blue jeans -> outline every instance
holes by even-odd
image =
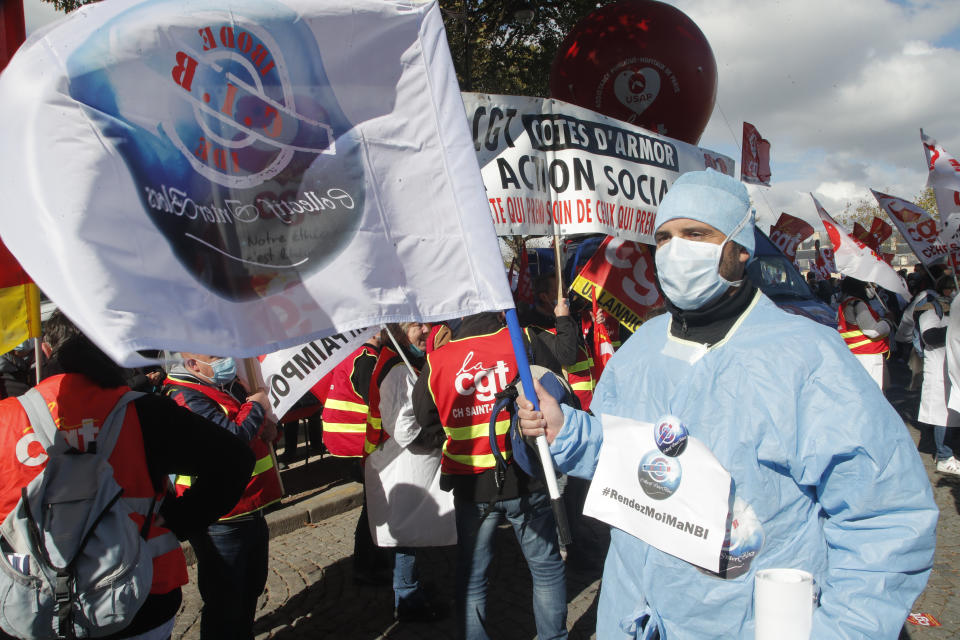
[[[935,461],[939,461],[948,459],[954,455],[952,449],[945,444],[946,426],[933,426],[936,449]]]
[[[257,602],[264,589],[267,580],[269,531],[263,515],[259,512],[256,516],[215,523],[209,526],[203,534],[189,540],[196,553],[198,566],[198,588],[203,601],[201,616],[201,636],[204,640],[219,639],[227,640],[252,639]]]
[[[533,608],[539,640],[550,640],[567,637],[566,623],[567,605],[564,566],[559,551],[555,521],[549,499],[545,493],[539,492],[517,498],[489,503],[477,503],[466,501],[456,501],[455,506],[458,543],[456,594],[459,636],[468,640],[489,638],[485,630],[486,610],[487,574],[493,552],[493,537],[502,515],[512,526],[530,570],[533,584]]]
[[[416,552],[415,548],[397,547],[395,550],[393,578],[393,586],[396,608],[400,607],[401,602],[408,608],[416,608],[426,604],[425,597],[420,588],[419,576],[416,564]]]

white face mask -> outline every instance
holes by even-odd
[[[751,211],[747,214],[721,244],[694,241],[674,237],[656,251],[655,261],[662,290],[665,296],[678,308],[688,310],[700,308],[726,291],[731,285],[738,286],[743,281],[731,282],[722,277],[718,272],[723,248],[732,236],[736,235],[750,219]]]

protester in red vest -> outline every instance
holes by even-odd
[[[322,415],[324,444],[332,456],[354,458],[358,461],[351,474],[356,481],[363,483],[364,477],[361,460],[363,455],[369,409],[369,394],[371,379],[381,345],[381,338],[378,334],[373,336],[336,366],[329,375],[325,396],[322,400],[324,406]],[[380,552],[374,543],[370,533],[367,505],[364,499],[354,534],[353,573],[355,583],[363,585],[390,585],[389,560],[387,554]]]
[[[541,480],[526,475],[516,464],[508,464],[502,477],[498,476],[489,438],[490,412],[498,394],[517,376],[518,368],[501,314],[483,313],[465,318],[451,341],[427,356],[427,362],[413,390],[413,408],[425,442],[436,436],[443,449],[440,488],[453,492],[458,540],[456,606],[460,638],[486,638],[486,573],[493,555],[493,534],[503,517],[512,525],[533,578],[533,604],[539,639],[566,638],[566,586],[553,513]],[[510,419],[506,410],[496,417],[497,444],[507,460],[513,459],[507,433]],[[535,363],[550,355],[539,335],[530,343]]]
[[[241,494],[254,462],[249,449],[214,425],[157,394],[138,397],[127,411],[118,440],[109,461],[125,499],[156,498],[160,504],[159,515],[146,536],[159,549],[153,560],[153,581],[149,596],[129,627],[108,638],[169,637],[181,602],[181,586],[187,582],[186,561],[177,540],[196,534],[229,510]],[[47,401],[58,429],[82,452],[96,441],[97,431],[118,400],[130,389],[124,384],[124,372],[78,330],[62,313],[57,310],[45,324],[46,339],[54,354],[44,367],[45,379],[36,387]],[[44,470],[48,456],[31,428],[21,404],[13,397],[0,402],[0,449],[11,454],[0,458],[0,521],[4,520],[20,499],[20,490]],[[199,478],[195,486],[178,498],[167,493],[168,474],[178,471],[193,473]],[[146,519],[144,514],[130,514],[139,525]]]
[[[891,323],[885,319],[881,319],[878,313],[870,306],[869,301],[876,296],[874,289],[863,282],[847,275],[841,283],[841,290],[844,297],[838,309],[838,330],[852,352],[882,389],[884,374],[884,357],[890,349],[888,337],[891,331]]]
[[[247,444],[255,455],[256,463],[243,495],[231,511],[201,534],[190,539],[198,559],[198,585],[204,604],[201,617],[201,635],[204,639],[221,638],[228,640],[251,638],[257,601],[265,586],[267,577],[269,532],[263,513],[264,508],[282,498],[279,476],[269,445],[277,436],[276,426],[266,418],[267,396],[262,389],[249,394],[237,378],[234,359],[182,352],[182,362],[171,369],[165,382],[164,392],[179,404],[217,424]],[[177,476],[178,494],[194,484],[191,476]]]

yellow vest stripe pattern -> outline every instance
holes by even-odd
[[[349,411],[366,414],[368,409],[367,405],[341,400],[330,399],[328,398],[324,406],[326,408],[338,410]]]
[[[579,382],[571,384],[571,388],[576,391],[592,391],[594,388],[594,384],[591,379],[587,381]]]
[[[445,427],[444,429],[447,435],[455,440],[468,440],[489,435],[489,422],[480,424],[458,427]],[[510,424],[510,420],[501,420],[496,422],[495,430],[498,435],[506,434]]]
[[[846,332],[841,332],[840,334],[843,338],[859,336],[864,335],[861,330],[854,330]]]
[[[568,373],[575,373],[586,370],[590,368],[595,364],[592,357],[585,360],[582,360],[567,368]]]
[[[256,461],[253,471],[251,476],[255,476],[265,472],[274,467],[273,460],[272,456],[268,455],[261,458]]]
[[[356,424],[352,423],[330,423],[324,422],[323,425],[324,429],[328,430],[332,430],[343,433],[365,433],[366,429],[365,423]]]

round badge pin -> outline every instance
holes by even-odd
[[[672,457],[679,456],[686,448],[689,433],[686,427],[680,419],[675,416],[669,415],[663,417],[656,423],[654,431],[655,441],[658,448],[664,455]]]

